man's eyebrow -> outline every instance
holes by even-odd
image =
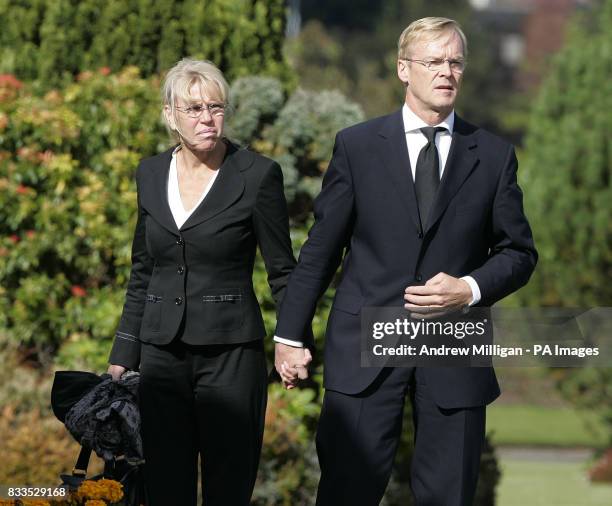
[[[427,56],[423,58],[425,59],[440,60],[448,59],[444,56]],[[450,57],[448,58],[450,60],[463,60],[466,58],[462,55],[460,56],[456,56]]]

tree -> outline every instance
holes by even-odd
[[[607,24],[612,22],[612,0],[606,0],[598,10],[580,19],[574,26],[566,45],[554,60],[548,79],[543,84],[534,106],[526,137],[523,183],[526,187],[525,204],[534,230],[540,261],[533,280],[525,292],[525,301],[544,306],[609,306],[612,302],[612,285],[608,282],[612,276],[612,228],[610,215],[612,163],[612,115],[612,95],[608,92],[607,79],[612,70],[612,35]]]
[[[188,56],[212,60],[232,79],[251,74],[261,74],[277,77],[288,87],[293,83],[291,73],[282,55],[285,21],[284,0],[163,0],[22,0],[0,3],[0,23],[3,28],[0,34],[0,72],[9,72],[24,80],[39,79],[51,86],[82,71],[108,67],[115,72],[127,65],[138,66],[144,77],[166,70],[182,57]]]
[[[554,60],[548,79],[544,82],[534,107],[526,138],[526,151],[522,179],[526,190],[525,203],[534,231],[535,240],[540,254],[540,260],[532,281],[518,296],[521,303],[542,306],[584,307],[612,305],[612,217],[609,209],[612,198],[612,115],[612,96],[609,92],[608,79],[612,72],[612,33],[609,29],[612,19],[612,0],[605,0],[593,11],[580,17],[572,28],[566,45]],[[612,368],[585,368],[555,371],[555,376],[562,393],[578,406],[598,410],[610,428],[610,440],[612,444]]]

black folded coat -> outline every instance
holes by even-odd
[[[71,434],[83,447],[93,449],[99,457],[107,461],[123,455],[131,463],[136,464],[141,462],[143,458],[140,431],[140,416],[138,408],[138,390],[139,374],[134,372],[125,373],[120,380],[114,382],[109,374],[100,375],[84,372],[60,371],[56,373],[52,390],[52,408],[57,418],[64,423]]]

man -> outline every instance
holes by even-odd
[[[324,359],[326,388],[317,436],[317,449],[322,472],[316,501],[319,506],[377,505],[384,494],[400,435],[404,398],[410,392],[415,428],[415,446],[411,470],[411,486],[417,505],[451,506],[472,504],[478,476],[480,455],[485,432],[485,407],[500,394],[493,368],[377,368],[360,366],[360,311],[363,306],[404,306],[412,312],[427,309],[443,312],[475,304],[489,306],[526,284],[538,259],[522,204],[522,194],[516,180],[517,162],[513,146],[458,117],[453,110],[466,65],[467,43],[457,22],[444,18],[424,18],[410,24],[399,37],[397,75],[406,88],[405,103],[400,111],[345,129],[337,134],[333,156],[314,207],[315,223],[290,279],[276,329],[276,365],[288,388],[294,387],[298,375],[305,377],[306,350],[299,347],[318,300],[342,260],[342,275],[328,321]]]

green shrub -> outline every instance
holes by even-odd
[[[263,131],[263,139],[254,143],[255,147],[271,154],[281,165],[285,176],[287,197],[294,205],[291,210],[294,217],[303,221],[308,217],[310,209],[309,203],[320,191],[320,180],[327,167],[333,147],[336,131],[363,120],[364,116],[361,107],[351,102],[337,91],[310,92],[298,89],[288,100],[273,123]]]
[[[95,347],[94,363],[84,364],[100,366],[115,328],[129,270],[129,251],[134,223],[135,194],[132,175],[139,158],[157,152],[166,137],[159,120],[156,77],[146,80],[139,78],[136,68],[129,68],[117,75],[86,73],[64,90],[39,93],[33,88],[4,84],[0,112],[6,120],[0,134],[0,217],[0,275],[2,287],[0,310],[9,339],[24,346],[34,346],[42,353],[90,339],[106,345]]]
[[[168,0],[161,2],[145,0],[22,0],[18,2],[0,2],[0,23],[3,28],[0,32],[0,72],[14,73],[21,79],[31,80],[38,79],[46,86],[53,86],[83,71],[106,67],[115,72],[128,65],[137,66],[146,76],[165,71],[184,56],[208,59],[217,63],[230,79],[251,74],[263,74],[276,77],[289,87],[294,79],[282,54],[285,24],[285,2],[281,0]]]

